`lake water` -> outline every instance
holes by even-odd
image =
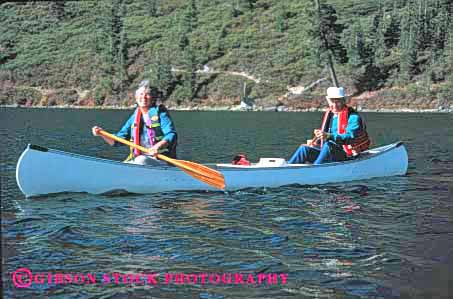
[[[92,125],[99,125],[112,132],[117,131],[131,111],[2,109],[0,133],[1,140],[2,279],[4,298],[322,298],[451,298],[453,275],[453,118],[453,114],[430,114],[364,113],[374,145],[383,145],[400,140],[404,141],[409,153],[409,170],[406,176],[384,178],[347,183],[310,186],[291,186],[273,189],[251,189],[234,192],[178,192],[159,194],[116,196],[99,196],[87,194],[63,194],[26,199],[16,185],[15,176],[16,163],[25,146],[29,143],[86,155],[121,160],[129,153],[126,147],[112,148],[90,134]],[[230,112],[172,112],[179,136],[178,158],[200,162],[229,162],[236,153],[245,153],[252,162],[261,157],[289,157],[296,147],[312,136],[312,129],[319,126],[322,113]],[[19,268],[27,268],[33,273],[50,273],[52,283],[48,283],[48,276],[36,275],[28,288],[18,288],[12,281],[20,282]],[[130,281],[131,275],[136,273],[154,274],[157,279]],[[60,283],[55,283],[56,274],[72,274],[72,284],[63,278]],[[181,283],[181,274],[194,274],[199,280]],[[206,275],[205,284],[201,283],[201,275]]]

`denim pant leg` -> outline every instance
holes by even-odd
[[[306,146],[300,146],[292,156],[288,162],[290,164],[302,164],[308,162],[309,162],[313,163],[317,158],[320,152],[321,151],[317,148]]]
[[[344,161],[348,158],[346,154],[341,146],[332,141],[327,141],[329,142],[324,143],[319,155],[315,161],[314,160],[314,164],[319,164],[323,163],[332,162]]]

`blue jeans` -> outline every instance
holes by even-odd
[[[347,155],[346,154],[341,146],[332,141],[329,141],[324,143],[321,149],[304,145],[299,147],[296,151],[292,156],[288,162],[290,164],[303,164],[309,162],[314,164],[318,164],[330,162],[334,162],[343,161],[347,159]]]

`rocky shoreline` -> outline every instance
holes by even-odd
[[[309,87],[300,86],[288,87],[288,92],[280,96],[254,97],[230,97],[208,96],[191,100],[176,100],[170,97],[163,101],[169,110],[180,111],[265,111],[288,112],[311,112],[322,111],[326,110],[325,90],[320,88],[304,93]],[[385,88],[374,91],[367,91],[359,93],[351,88],[351,94],[347,95],[347,104],[358,111],[369,112],[438,113],[453,113],[453,99],[445,86],[433,85],[429,92],[416,85],[404,88],[399,87]],[[90,90],[63,89],[57,90],[25,86],[17,87],[0,85],[0,107],[28,108],[75,109],[133,109],[135,103],[133,92],[129,91],[123,100],[107,98],[99,102],[94,99]]]
[[[258,106],[252,107],[245,107],[241,105],[223,106],[215,106],[195,105],[191,106],[185,105],[177,105],[179,106],[168,105],[167,108],[172,111],[225,111],[248,112],[320,112],[325,111],[325,108],[319,108],[315,107],[307,108],[295,108],[283,106],[267,107]],[[136,106],[121,106],[117,105],[103,106],[91,106],[69,105],[40,106],[10,105],[0,105],[0,108],[34,109],[76,109],[99,110],[132,110]],[[401,108],[389,109],[387,108],[371,109],[356,107],[357,111],[362,112],[391,113],[453,113],[453,108],[441,109],[421,109]]]

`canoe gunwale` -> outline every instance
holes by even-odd
[[[125,163],[125,162],[108,159],[89,156],[84,155],[75,153],[67,152],[59,150],[44,147],[37,145],[32,144],[28,144],[26,149],[35,150],[68,156],[81,159],[93,161],[105,163],[109,163],[123,166],[128,167],[132,167],[147,168],[163,170],[172,170],[177,168],[173,166],[161,165],[157,166],[149,165],[142,165],[130,163]]]
[[[231,165],[225,164],[209,163],[203,164],[209,167],[223,171],[234,171],[241,170],[245,171],[268,170],[296,169],[300,168],[325,167],[332,167],[340,165],[355,163],[371,159],[395,149],[405,144],[401,141],[398,142],[377,148],[368,150],[363,153],[356,158],[344,161],[319,164],[289,164],[284,166],[254,167]],[[32,144],[28,144],[27,149],[35,150],[65,155],[77,158],[105,163],[118,164],[122,166],[129,167],[148,168],[158,170],[173,170],[178,169],[174,166],[162,165],[157,166],[149,165],[141,165],[130,163],[125,163],[121,161],[117,161],[108,159],[89,156],[52,149]]]

